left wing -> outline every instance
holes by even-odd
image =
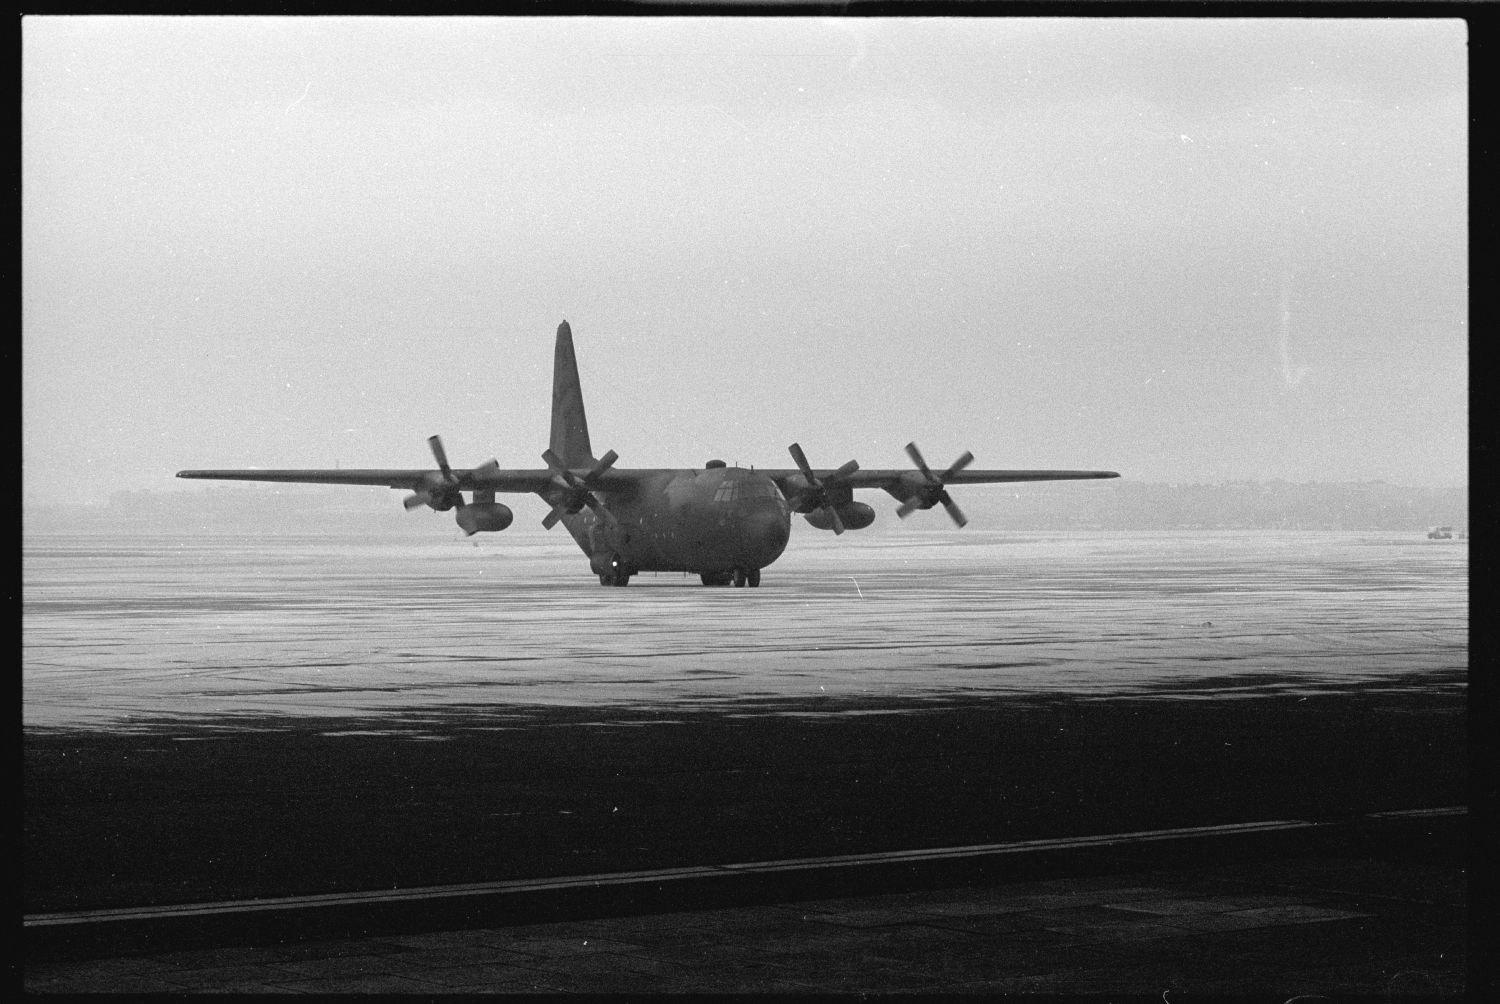
[[[968,451],[941,474],[933,473],[914,443],[908,443],[906,450],[917,470],[874,469],[862,471],[854,460],[835,470],[815,470],[809,466],[799,445],[794,443],[788,450],[798,464],[798,469],[764,470],[759,471],[772,479],[797,511],[806,513],[818,508],[832,510],[852,499],[852,490],[858,488],[880,488],[901,502],[896,514],[903,518],[915,509],[927,509],[941,503],[960,527],[967,521],[944,488],[948,484],[1005,483],[1119,478],[1118,472],[1082,470],[967,470],[974,457]],[[836,530],[841,528],[830,512],[830,519]]]
[[[296,483],[380,486],[418,491],[433,481],[445,479],[443,471],[429,469],[240,469],[236,470],[184,470],[177,473],[178,478]],[[484,490],[504,492],[537,492],[546,490],[551,484],[552,471],[548,469],[505,469],[481,467],[472,469],[450,469],[448,473],[455,479],[454,486],[459,490]]]
[[[610,518],[593,491],[632,491],[639,479],[652,473],[612,470],[617,455],[611,450],[580,474],[567,468],[550,448],[541,456],[549,468],[502,470],[494,459],[472,469],[452,469],[439,435],[428,437],[428,444],[440,469],[188,470],[177,472],[180,478],[378,486],[409,489],[412,493],[402,501],[408,511],[425,505],[437,511],[458,510],[458,524],[468,533],[506,528],[513,517],[508,507],[494,503],[494,493],[538,493],[554,507],[542,524],[549,529],[558,521],[587,505],[603,519]],[[473,508],[466,508],[462,492],[473,491]]]
[[[488,493],[491,501],[494,492],[525,493],[571,492],[581,504],[589,488],[618,489],[634,483],[627,473],[610,470],[617,457],[613,450],[595,462],[581,478],[565,468],[549,448],[542,456],[550,468],[502,470],[494,459],[472,469],[451,469],[440,435],[427,438],[439,470],[423,469],[184,470],[177,473],[179,478],[377,486],[404,488],[415,493],[404,502],[408,508],[427,503],[441,509],[463,505],[461,492]]]

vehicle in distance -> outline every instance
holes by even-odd
[[[789,539],[791,513],[802,514],[811,526],[837,534],[870,526],[876,516],[872,507],[852,499],[855,489],[882,489],[899,501],[898,516],[941,505],[959,527],[967,520],[946,489],[951,484],[1026,482],[1119,477],[1112,471],[1048,470],[968,470],[973,457],[967,452],[940,474],[930,469],[914,443],[906,446],[916,470],[864,470],[853,460],[835,469],[812,469],[799,444],[788,447],[796,468],[750,470],[712,459],[702,468],[620,469],[613,449],[598,458],[592,452],[570,326],[565,320],[558,328],[555,346],[550,445],[542,455],[544,469],[501,469],[496,459],[469,470],[450,467],[440,436],[428,438],[438,469],[183,470],[179,478],[384,486],[406,490],[405,507],[452,511],[465,533],[502,531],[514,521],[511,509],[495,500],[496,493],[536,493],[552,508],[542,523],[549,529],[561,522],[588,558],[602,585],[625,586],[637,572],[679,571],[698,574],[705,585],[759,586],[761,570],[781,556]]]

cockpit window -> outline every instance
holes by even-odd
[[[768,480],[744,480],[724,481],[717,487],[714,498],[714,502],[727,502],[744,498],[779,498],[775,484]]]

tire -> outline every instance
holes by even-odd
[[[752,569],[747,572],[747,585],[752,588],[760,586],[761,573],[760,569]]]

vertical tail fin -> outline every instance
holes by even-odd
[[[595,461],[591,448],[570,326],[563,320],[557,331],[555,351],[550,448],[567,467],[590,467]]]

